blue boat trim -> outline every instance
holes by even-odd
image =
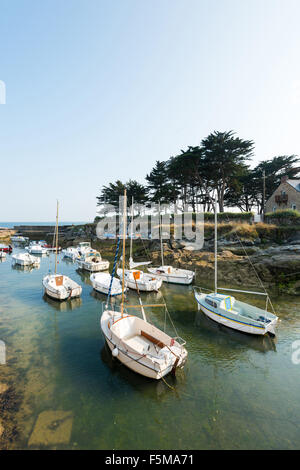
[[[201,302],[200,303],[196,297],[196,299],[197,303],[214,314],[219,316],[237,323],[243,324],[249,326],[251,326],[260,329],[265,329],[265,327],[261,326],[259,326],[244,322],[237,320],[231,318],[216,312],[210,309],[205,305],[204,306]]]

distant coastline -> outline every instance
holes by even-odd
[[[50,225],[55,226],[55,221],[41,222],[24,221],[2,222],[0,220],[0,227],[10,228],[14,228],[14,226],[26,225],[31,226],[48,226]],[[59,221],[59,225],[84,225],[88,223],[90,222],[82,221]]]

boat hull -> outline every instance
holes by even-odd
[[[82,288],[81,286],[77,284],[73,287],[68,290],[66,288],[64,289],[55,288],[50,282],[49,284],[49,276],[46,276],[43,280],[44,293],[50,297],[56,300],[62,301],[64,300],[68,300],[73,298],[80,297],[80,296],[82,292]]]
[[[64,295],[63,295],[58,292],[52,290],[44,286],[44,293],[50,297],[56,300],[62,301],[78,297],[80,297],[82,288],[76,290],[76,292],[72,292],[72,294]]]
[[[152,269],[148,268],[148,271],[152,274],[162,279],[164,283],[165,282],[168,283],[186,285],[190,285],[193,281],[193,275],[187,276],[182,276],[173,274],[161,273],[158,272],[154,269]]]
[[[160,288],[162,284],[162,280],[158,279],[152,280],[154,281],[144,282],[140,282],[138,281],[136,282],[126,278],[126,283],[127,287],[133,290],[137,290],[137,289],[142,292],[157,292]]]
[[[98,263],[89,262],[85,262],[80,260],[78,260],[78,267],[81,269],[91,272],[98,272],[107,270],[109,267],[109,261],[101,261]]]
[[[153,379],[158,380],[171,372],[172,366],[168,367],[164,372],[158,372],[138,362],[131,356],[123,353],[119,350],[117,358],[120,362],[133,371],[145,377]],[[104,335],[106,342],[108,346],[111,351],[116,348],[117,345],[115,344]]]
[[[39,259],[32,256],[31,257],[21,258],[17,256],[13,255],[12,257],[13,263],[14,263],[21,266],[38,266],[40,265],[40,261]]]
[[[268,333],[275,335],[275,328],[276,322],[274,323],[272,322],[265,326],[258,326],[249,324],[245,321],[241,321],[232,319],[223,315],[216,313],[204,306],[200,300],[195,297],[198,305],[198,309],[199,309],[208,317],[214,321],[227,327],[236,330],[249,334],[254,335],[264,335]]]
[[[133,371],[143,376],[153,379],[158,380],[170,373],[174,366],[175,359],[171,362],[165,362],[164,365],[155,367],[155,360],[154,362],[147,358],[147,354],[142,354],[132,350],[123,340],[117,337],[112,333],[111,328],[119,321],[124,321],[126,317],[123,320],[119,314],[115,319],[115,323],[111,315],[106,310],[102,315],[100,322],[101,329],[107,344],[111,351],[117,348],[117,355],[116,357],[120,362]],[[135,318],[142,323],[142,327],[146,325],[146,327],[150,328],[150,333],[154,336],[161,334],[166,338],[168,337],[152,325],[149,325],[148,323],[129,315],[128,317]],[[178,367],[183,367],[187,357],[187,351],[183,350],[184,352],[179,361]]]

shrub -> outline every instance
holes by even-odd
[[[227,221],[233,220],[250,221],[254,216],[255,215],[251,212],[220,212],[222,213],[218,213],[218,220],[226,222]],[[206,212],[203,217],[207,220],[213,220],[215,216],[213,212],[209,212],[209,213]]]
[[[296,219],[300,219],[300,212],[292,209],[287,209],[283,210],[279,210],[274,212],[264,214],[266,215],[264,216],[270,219],[283,219],[287,218]]]

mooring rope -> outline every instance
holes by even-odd
[[[266,289],[251,259],[250,258],[250,257],[238,234],[234,226],[233,228],[233,232],[234,232],[236,237],[248,260],[251,266],[260,285],[266,295],[271,307],[274,314],[276,315],[275,309],[270,298]],[[230,223],[230,221],[228,216],[226,213],[227,222]]]

